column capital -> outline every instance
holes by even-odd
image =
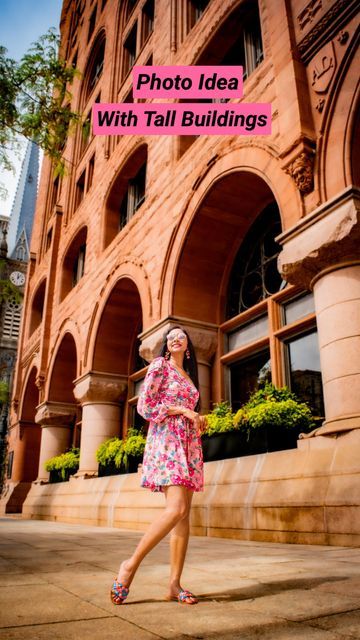
[[[209,364],[216,350],[218,342],[218,327],[214,324],[200,322],[187,318],[178,318],[170,316],[140,334],[141,343],[140,350],[140,355],[149,362],[157,356],[160,350],[164,334],[169,332],[173,326],[180,325],[188,332],[195,349],[197,358],[199,364]]]
[[[291,228],[278,236],[277,241],[284,247],[278,258],[278,266],[279,270],[287,281],[293,284],[299,284],[303,287],[310,289],[318,278],[324,273],[359,262],[360,226],[360,190],[352,186],[346,189],[335,197],[322,205]]]
[[[127,388],[128,380],[126,376],[91,371],[74,380],[74,396],[81,404],[94,403],[118,403]]]
[[[71,403],[63,403],[48,401],[37,406],[35,418],[35,422],[43,427],[54,426],[62,427],[71,425],[76,414],[76,405]]]

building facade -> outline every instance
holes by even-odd
[[[4,464],[10,405],[10,399],[13,383],[14,371],[17,353],[27,267],[30,256],[30,241],[35,209],[39,168],[39,149],[35,143],[28,142],[20,173],[13,205],[10,216],[0,216],[0,223],[1,241],[0,248],[0,269],[1,273],[0,296],[0,381],[5,382],[9,392],[9,400],[2,403],[0,413],[0,436],[1,464]],[[10,469],[13,452],[7,461]]]
[[[70,167],[65,179],[54,178],[49,162],[44,162],[34,228],[12,414],[10,447],[15,452],[9,485],[31,488],[23,507],[26,515],[141,527],[150,517],[152,496],[139,497],[132,478],[122,482],[121,497],[114,479],[112,504],[106,503],[104,479],[97,478],[96,448],[106,439],[137,423],[136,398],[148,362],[156,355],[164,331],[178,322],[188,329],[197,351],[203,408],[227,398],[236,409],[263,378],[279,385],[287,384],[311,405],[321,425],[315,436],[299,444],[298,449],[208,465],[206,492],[195,501],[194,532],[243,537],[350,544],[360,539],[359,503],[355,489],[360,469],[354,455],[360,444],[360,339],[359,170],[358,17],[355,3],[338,0],[208,0],[131,0],[65,0],[61,17],[62,55],[83,73],[73,85],[72,107],[90,121],[93,102],[132,102],[132,65],[244,65],[244,97],[237,101],[272,103],[272,136],[141,136],[95,137],[85,129],[68,139],[63,153]],[[80,470],[62,489],[49,486],[43,462],[73,444],[80,445]],[[98,495],[96,516],[87,510],[94,491]],[[132,496],[131,510],[125,496]]]

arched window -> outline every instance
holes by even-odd
[[[112,186],[106,202],[105,215],[105,236],[104,243],[106,247],[126,225],[137,212],[146,199],[146,179],[147,149],[147,145],[141,145],[128,159],[126,163],[121,169]]]
[[[20,261],[25,261],[26,259],[26,250],[24,244],[22,243],[23,244],[19,244],[16,249],[16,259]]]
[[[229,280],[226,308],[226,321],[220,326],[225,335],[225,354],[221,360],[227,367],[229,385],[228,396],[234,411],[240,408],[254,391],[266,381],[271,381],[280,386],[287,385],[304,401],[308,402],[315,414],[322,420],[324,413],[320,362],[313,294],[286,286],[277,268],[277,259],[281,248],[275,239],[281,232],[281,222],[277,204],[273,202],[264,208],[251,227],[242,242],[234,261]]]
[[[232,317],[250,308],[278,291],[282,284],[282,279],[277,269],[277,258],[281,248],[276,242],[275,237],[281,233],[281,223],[276,205],[272,204],[265,209],[251,228],[241,246],[235,260],[230,279],[228,298],[227,318]]]
[[[44,303],[45,298],[46,284],[46,280],[43,280],[39,286],[34,296],[32,304],[31,313],[31,317],[29,331],[29,337],[33,333],[40,324],[42,320]]]
[[[85,76],[85,94],[83,104],[85,108],[89,98],[99,81],[102,75],[104,64],[105,49],[106,43],[105,33],[103,30],[98,37],[91,52],[90,61]]]
[[[77,234],[71,244],[66,253],[63,263],[63,267],[60,299],[63,300],[73,287],[75,287],[84,275],[86,251],[87,228],[83,227]]]
[[[3,325],[3,338],[14,339],[18,339],[20,327],[21,315],[22,304],[13,299],[7,301],[4,314]]]

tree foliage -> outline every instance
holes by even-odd
[[[19,148],[19,136],[23,136],[29,140],[35,141],[54,162],[57,174],[65,171],[65,163],[62,154],[68,134],[82,120],[81,115],[71,110],[71,94],[68,89],[79,72],[58,56],[59,37],[53,28],[34,43],[18,63],[7,56],[7,50],[0,45],[0,169],[13,169],[9,153]]]

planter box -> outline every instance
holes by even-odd
[[[264,427],[251,430],[248,441],[247,434],[243,430],[221,433],[211,436],[206,436],[202,437],[203,454],[205,462],[231,458],[290,449],[297,447],[297,441],[299,434],[304,429],[295,429],[291,430],[283,428]]]
[[[55,483],[64,482],[68,481],[70,476],[75,474],[78,470],[78,467],[73,467],[75,468],[70,468],[65,470],[65,478],[62,477],[61,472],[60,470],[54,470],[50,471],[49,479],[49,483]]]
[[[104,466],[99,464],[98,472],[98,476],[100,477],[116,475],[132,473],[136,473],[138,469],[138,465],[142,463],[143,457],[141,456],[128,456],[128,462],[126,466],[122,464],[120,467],[116,467],[114,463],[109,464]]]

